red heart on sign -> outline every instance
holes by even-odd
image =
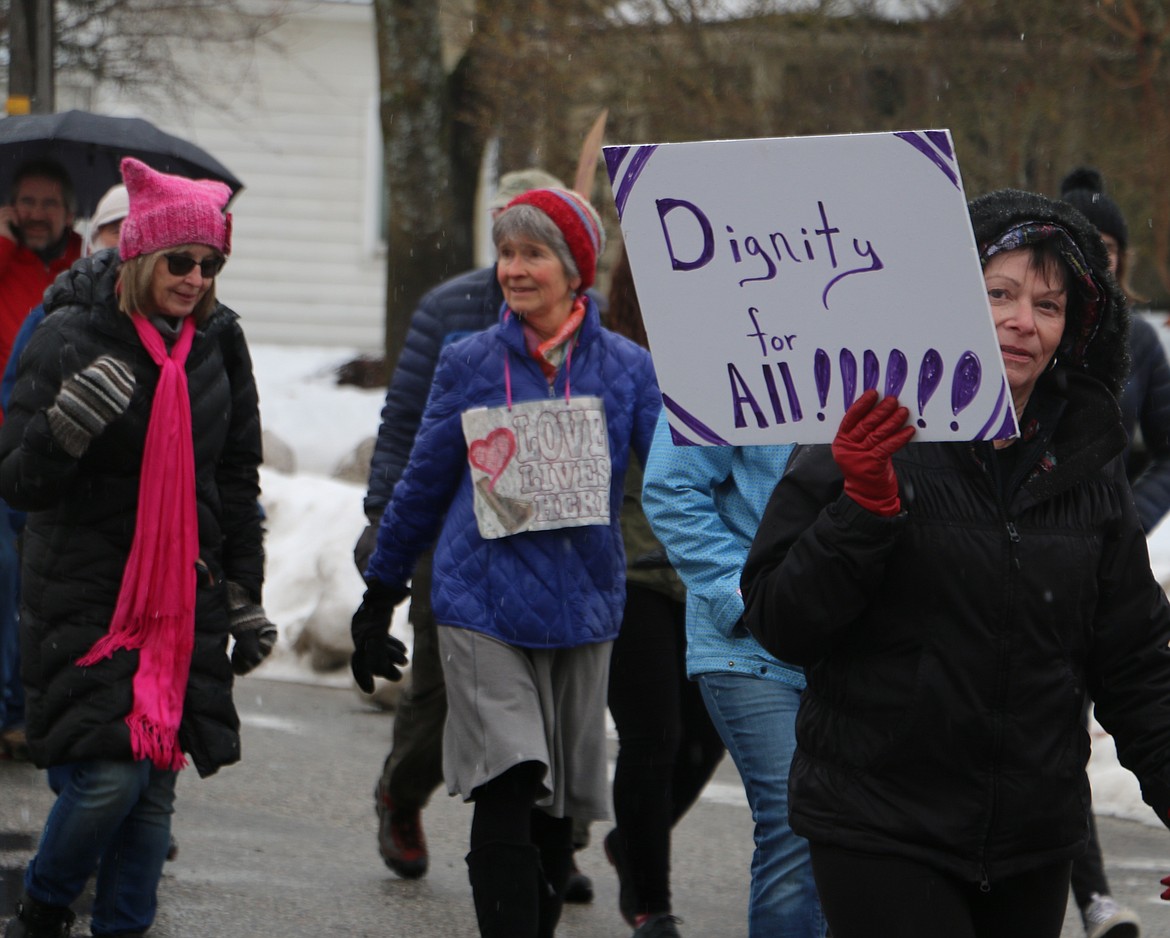
[[[506,428],[499,428],[489,433],[486,438],[473,441],[469,447],[469,462],[489,475],[490,479],[489,487],[493,489],[496,482],[516,452],[516,441],[513,432]]]

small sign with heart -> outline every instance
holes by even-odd
[[[575,397],[567,401],[556,399],[523,402],[507,407],[475,408],[461,415],[475,497],[474,505],[479,533],[487,540],[532,531],[611,523],[610,508],[611,464],[603,400],[596,397]]]

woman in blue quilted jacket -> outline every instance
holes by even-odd
[[[392,611],[404,597],[415,559],[435,541],[433,601],[447,686],[448,716],[444,737],[444,771],[449,791],[475,803],[467,861],[480,935],[533,938],[553,935],[572,858],[571,820],[608,817],[604,719],[610,649],[621,622],[625,593],[625,560],[618,518],[629,450],[646,459],[661,401],[648,352],[600,326],[597,307],[584,292],[593,282],[604,236],[598,213],[581,196],[563,189],[536,189],[514,198],[492,227],[504,304],[501,324],[448,346],[441,356],[410,461],[386,508],[366,575],[368,590],[353,620],[353,672],[360,686],[372,690],[373,674],[397,679],[405,648],[387,632]]]

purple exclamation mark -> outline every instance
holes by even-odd
[[[823,410],[826,406],[831,382],[831,367],[829,355],[825,350],[818,348],[814,356],[814,378],[821,410],[817,415],[817,420],[822,422],[826,419]]]
[[[908,375],[908,363],[905,355],[899,349],[893,349],[888,356],[885,390],[885,395],[897,397],[901,393]]]
[[[920,417],[917,422],[918,428],[926,428],[926,422],[922,417],[925,408],[941,382],[944,369],[941,355],[935,349],[928,349],[923,358],[918,376],[918,396],[917,400]]]
[[[957,417],[962,410],[968,406],[975,397],[981,385],[981,364],[976,354],[971,351],[965,351],[958,360],[952,381],[951,396],[952,413]],[[953,420],[950,425],[953,431],[959,430],[959,423]]]
[[[880,369],[880,365],[876,353],[870,350],[866,350],[863,354],[863,390],[875,389],[878,385]]]
[[[855,357],[852,352],[843,348],[840,353],[840,367],[842,378],[842,386],[844,406],[845,411],[853,404],[856,398],[857,372],[857,365]]]

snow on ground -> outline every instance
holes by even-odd
[[[365,590],[352,558],[353,545],[367,522],[362,508],[365,486],[332,479],[333,470],[366,438],[377,432],[384,391],[337,386],[335,368],[357,356],[356,350],[255,346],[251,347],[264,429],[291,448],[296,472],[289,475],[264,466],[261,471],[262,502],[267,516],[265,609],[280,629],[280,640],[270,659],[256,672],[256,677],[354,687],[348,667],[350,619]],[[411,646],[405,605],[395,612],[394,632]],[[303,652],[310,645],[316,654]]]
[[[335,368],[357,356],[356,350],[266,346],[252,346],[264,429],[279,438],[293,450],[296,471],[288,475],[266,467],[261,472],[262,499],[268,518],[265,609],[280,628],[281,638],[271,658],[255,672],[257,677],[349,687],[354,686],[348,667],[350,618],[360,601],[364,587],[351,559],[353,546],[366,522],[362,507],[365,486],[331,479],[332,472],[366,438],[376,434],[384,392],[336,386]],[[1094,723],[1094,748],[1089,767],[1097,812],[1158,824],[1152,812],[1142,803],[1136,779],[1118,764],[1112,740]],[[1170,582],[1170,526],[1167,522],[1150,536],[1151,565],[1160,583]],[[397,610],[392,631],[410,645],[411,638],[404,605]],[[394,689],[381,684],[380,696],[392,698]],[[308,645],[316,649],[315,656],[297,652]],[[336,667],[320,671],[330,660]]]

